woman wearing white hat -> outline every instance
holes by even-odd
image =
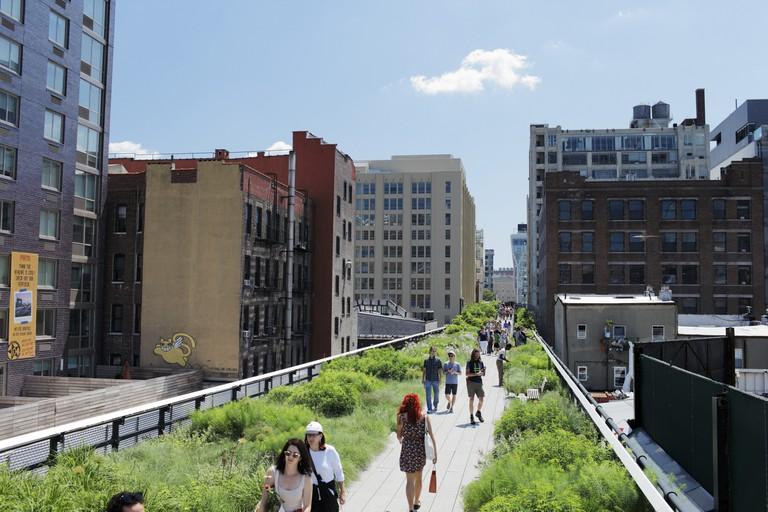
[[[345,478],[339,454],[333,446],[326,444],[322,426],[319,422],[313,421],[307,425],[305,433],[305,442],[308,448],[314,469],[312,478],[313,484],[312,510],[318,512],[338,512],[339,504],[343,505],[346,500],[346,493],[344,483]]]

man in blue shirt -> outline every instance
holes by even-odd
[[[436,349],[432,346],[429,350],[429,357],[424,362],[422,376],[422,381],[425,387],[426,401],[429,415],[437,410],[439,399],[439,390],[443,365],[442,361],[436,357]]]

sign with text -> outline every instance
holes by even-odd
[[[31,358],[36,355],[36,318],[38,255],[31,253],[11,252],[11,259],[8,349],[8,359],[13,360]]]

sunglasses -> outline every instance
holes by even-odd
[[[284,453],[286,457],[299,458],[301,456],[299,452],[287,450]]]

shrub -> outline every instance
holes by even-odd
[[[551,431],[543,432],[539,434],[526,436],[515,446],[515,452],[521,459],[541,464],[553,464],[565,469],[575,466],[607,460],[611,457],[609,451],[603,445],[595,443],[595,439],[590,439],[582,435],[574,434],[559,428]]]
[[[580,498],[571,490],[555,489],[551,482],[536,480],[530,486],[520,489],[518,493],[512,496],[499,496],[481,507],[480,512],[586,512],[582,505]],[[589,509],[590,511],[599,509]]]
[[[322,415],[331,416],[339,416],[352,413],[360,403],[360,391],[354,388],[346,388],[340,383],[324,377],[321,376],[306,384],[300,385],[296,390],[292,398],[293,402],[307,407]]]
[[[595,430],[593,424],[567,399],[558,393],[547,393],[538,401],[512,401],[502,416],[496,424],[494,433],[497,441],[512,439],[527,432],[541,432],[562,429],[581,434],[591,439],[595,439]]]
[[[515,326],[525,329],[535,330],[536,328],[535,322],[533,317],[531,313],[525,308],[518,308],[515,313]]]
[[[388,348],[375,349],[367,351],[362,355],[358,357],[339,358],[325,365],[322,372],[340,370],[354,372],[362,372],[368,375],[382,379],[403,380],[410,376],[415,377],[414,369],[418,369],[420,365],[419,359],[411,357],[401,351],[397,351],[393,348]]]

